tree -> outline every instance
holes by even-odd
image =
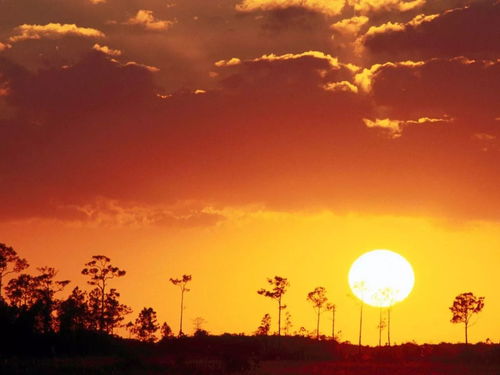
[[[207,322],[207,320],[202,317],[196,317],[194,320],[193,318],[194,335],[197,336],[204,336],[208,335],[208,331],[203,328],[203,327]]]
[[[203,329],[203,325],[204,325],[208,322],[202,317],[197,317],[191,321],[193,321],[194,331],[198,330]]]
[[[181,291],[180,323],[179,336],[179,337],[184,335],[183,330],[182,332],[183,321],[184,299],[184,293],[189,291],[191,290],[187,288],[187,284],[192,280],[192,276],[184,274],[182,278],[178,279],[170,278],[170,282],[174,285],[179,287]]]
[[[285,324],[284,328],[285,336],[287,336],[291,334],[291,332],[293,325],[292,321],[292,317],[289,311],[286,311],[285,314]]]
[[[58,309],[59,331],[62,332],[73,332],[88,329],[90,317],[86,301],[86,293],[77,287],[75,287],[69,296],[59,304]]]
[[[37,304],[39,311],[38,331],[43,332],[52,332],[54,329],[54,320],[53,313],[57,308],[57,307],[60,302],[55,298],[55,294],[63,290],[70,282],[69,280],[54,280],[57,274],[56,269],[51,267],[42,267],[36,269],[41,273],[35,277],[36,281],[38,297],[37,295]]]
[[[84,269],[80,272],[84,275],[89,276],[90,280],[86,281],[90,285],[97,286],[93,296],[99,298],[100,302],[99,309],[100,311],[97,316],[98,328],[100,332],[105,331],[105,321],[106,299],[107,295],[106,288],[108,285],[108,281],[114,278],[125,276],[126,272],[110,264],[111,259],[103,255],[95,255],[87,264],[86,262]]]
[[[54,318],[53,313],[56,309],[59,302],[55,298],[55,294],[63,289],[69,282],[68,280],[60,281],[53,280],[58,273],[54,268],[48,267],[37,268],[39,275],[35,276],[27,274],[21,274],[16,278],[10,280],[6,288],[6,294],[12,306],[16,307],[20,313],[26,313],[33,318],[32,327],[35,331],[43,333],[52,332],[54,329]]]
[[[320,315],[327,301],[326,293],[326,289],[323,287],[316,287],[315,289],[307,294],[307,300],[311,302],[317,314],[317,318],[316,337],[319,341],[320,333]]]
[[[88,302],[89,315],[91,322],[89,326],[90,329],[108,333],[109,334],[113,334],[115,328],[119,327],[124,319],[125,315],[129,314],[132,312],[131,308],[126,305],[119,302],[120,295],[115,288],[111,288],[104,296],[104,311],[101,307],[101,292],[99,288],[95,288],[89,293]]]
[[[390,346],[391,344],[391,319],[392,307],[396,301],[396,294],[397,294],[395,290],[389,287],[381,289],[379,289],[376,294],[375,297],[382,309],[382,306],[387,306],[387,320],[382,322],[382,311],[380,312],[379,325],[379,335],[383,328],[387,327],[387,345]],[[381,342],[380,338],[378,342]]]
[[[332,339],[335,340],[335,319],[336,309],[336,305],[332,303],[327,303],[326,307],[326,311],[331,311],[332,313]]]
[[[450,308],[453,315],[451,321],[453,323],[464,323],[465,333],[465,343],[468,344],[468,328],[470,324],[470,320],[473,314],[477,314],[483,309],[484,305],[484,301],[485,297],[477,297],[471,292],[466,292],[468,293],[463,293],[455,297],[453,304]]]
[[[383,317],[383,310],[381,307],[379,310],[379,322],[377,326],[379,333],[378,346],[381,346],[382,335],[382,331],[387,325],[386,321]]]
[[[38,291],[37,289],[38,285],[37,280],[34,276],[27,274],[22,274],[18,275],[18,277],[11,279],[8,284],[5,288],[6,292],[6,295],[9,300],[11,305],[17,307],[18,309],[22,308],[27,309],[31,308],[36,302],[38,298]]]
[[[278,335],[281,336],[281,311],[286,308],[286,305],[282,305],[282,296],[286,293],[287,289],[290,285],[287,279],[279,276],[274,276],[274,279],[268,278],[267,281],[269,285],[273,288],[271,290],[267,290],[263,288],[257,291],[258,294],[276,300],[278,303]]]
[[[260,324],[255,333],[255,335],[261,336],[265,336],[269,334],[271,323],[271,318],[270,314],[266,313],[263,317]]]
[[[153,308],[149,307],[149,308],[144,307],[139,314],[131,330],[140,341],[149,342],[154,342],[157,340],[156,333],[160,327],[157,321],[157,315]]]
[[[0,300],[3,300],[3,281],[5,277],[9,274],[21,272],[29,266],[27,261],[24,259],[19,257],[14,249],[0,242]]]
[[[359,331],[358,345],[358,349],[359,353],[361,353],[362,341],[362,335],[363,315],[363,308],[364,304],[363,300],[361,297],[360,310]],[[366,292],[367,288],[364,281],[360,281],[362,282],[358,282],[353,285],[353,289],[358,291],[359,294],[363,297],[364,293]]]
[[[170,326],[165,322],[164,322],[161,327],[161,334],[162,340],[164,340],[173,337],[173,332]]]

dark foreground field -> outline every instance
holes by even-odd
[[[195,374],[203,375],[223,374],[290,375],[383,375],[387,374],[402,375],[500,375],[500,369],[499,365],[479,364],[416,362],[384,363],[370,362],[316,361],[266,360],[245,369],[233,369],[221,360],[189,360],[182,364],[170,363],[159,364],[157,360],[130,361],[110,357],[110,358],[39,359],[35,360],[11,360],[4,362],[1,368],[2,375],[18,374],[63,375],[61,374],[89,375],[122,374],[126,375]]]
[[[92,375],[102,374],[151,375],[162,374],[185,375],[247,374],[266,375],[383,375],[387,374],[402,375],[500,375],[500,345],[494,344],[460,345],[453,344],[423,345],[407,344],[389,347],[375,348],[363,347],[360,355],[358,346],[327,341],[318,341],[300,337],[253,337],[225,335],[172,339],[156,344],[145,344],[116,338],[110,339],[72,337],[38,342],[42,350],[38,352],[31,347],[31,353],[19,354],[0,354],[0,375],[22,375],[29,374],[46,375],[79,374]]]

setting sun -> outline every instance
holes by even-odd
[[[374,250],[360,256],[352,265],[349,272],[349,284],[354,294],[365,303],[377,307],[388,307],[402,301],[409,295],[413,288],[415,279],[412,267],[406,259],[397,253],[387,250]]]

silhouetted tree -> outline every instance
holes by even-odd
[[[170,282],[174,285],[179,287],[181,291],[181,295],[180,322],[179,336],[185,335],[184,334],[182,330],[183,322],[184,298],[184,293],[189,291],[191,290],[187,288],[187,284],[192,280],[192,276],[184,274],[182,278],[178,279],[170,278]]]
[[[205,337],[209,335],[209,332],[206,330],[202,328],[195,330],[194,335],[196,337]]]
[[[70,282],[69,280],[54,280],[57,274],[56,268],[48,267],[36,268],[41,273],[36,277],[38,288],[38,298],[37,302],[38,310],[39,322],[38,332],[51,332],[55,330],[53,313],[57,308],[60,302],[55,298],[55,294],[63,290]]]
[[[390,346],[391,344],[391,320],[392,306],[396,300],[396,291],[389,287],[378,290],[375,296],[381,306],[387,306],[387,319],[384,323],[381,319],[379,326],[380,326],[379,331],[383,328],[387,327],[387,345]],[[382,315],[382,311],[380,314],[380,320]]]
[[[9,274],[21,272],[29,266],[27,261],[24,259],[19,257],[17,253],[13,248],[6,245],[0,242],[0,300],[3,300],[3,285],[4,277]]]
[[[86,300],[87,297],[85,292],[76,287],[75,287],[69,296],[59,304],[58,308],[59,328],[60,332],[72,332],[84,330],[89,328],[89,324],[90,316]]]
[[[85,266],[81,273],[87,276],[91,279],[86,282],[90,285],[96,286],[93,295],[94,298],[99,298],[100,302],[99,310],[101,310],[97,316],[98,327],[99,331],[105,331],[106,329],[105,318],[106,302],[107,298],[111,297],[110,301],[114,303],[114,299],[112,298],[116,297],[116,290],[114,296],[106,293],[106,288],[108,285],[108,281],[114,278],[124,276],[127,272],[111,265],[111,259],[103,255],[95,255]]]
[[[60,281],[53,280],[58,273],[54,268],[48,267],[37,268],[39,275],[35,276],[27,274],[21,274],[16,278],[10,280],[6,288],[6,294],[12,306],[15,306],[18,310],[19,314],[29,316],[33,319],[31,323],[33,330],[42,333],[52,332],[55,328],[53,312],[57,309],[58,302],[55,298],[55,294],[63,289],[69,282],[68,280]]]
[[[363,315],[363,311],[364,303],[361,297],[360,310],[359,330],[359,334],[358,343],[359,353],[361,353],[362,341],[362,335]],[[366,282],[360,281],[362,282],[358,282],[353,285],[353,289],[357,290],[361,295],[363,298],[363,295],[366,291],[367,289],[365,283]]]
[[[5,286],[6,295],[12,306],[16,306],[18,308],[23,308],[28,309],[32,307],[36,302],[39,296],[38,291],[38,280],[34,276],[24,273],[19,275],[15,278],[11,279],[6,287]]]
[[[197,317],[192,320],[194,329],[195,332],[199,330],[204,330],[203,327],[207,322],[203,317]]]
[[[277,301],[278,303],[278,335],[281,335],[281,311],[287,307],[282,304],[282,296],[286,293],[287,289],[290,285],[287,279],[276,275],[273,279],[269,278],[268,277],[267,281],[273,289],[267,290],[262,288],[256,292],[259,294],[268,297]]]
[[[335,339],[335,319],[336,309],[336,305],[332,303],[327,303],[326,307],[326,311],[331,311],[332,313],[332,339],[336,340]]]
[[[472,315],[479,313],[483,309],[484,305],[484,301],[485,297],[477,297],[471,292],[466,292],[468,293],[463,293],[455,297],[453,304],[450,308],[453,315],[451,321],[453,323],[464,323],[465,331],[465,343],[468,344],[468,329]]]
[[[164,340],[173,337],[173,332],[170,326],[165,322],[164,322],[161,327],[161,334],[162,340]]]
[[[260,324],[255,333],[256,335],[260,336],[264,336],[269,334],[270,330],[271,322],[271,318],[270,314],[266,313],[263,317]]]
[[[290,335],[293,325],[290,312],[286,310],[285,315],[285,324],[284,328],[285,336],[286,336]]]
[[[308,332],[306,328],[302,326],[301,326],[298,331],[295,332],[295,335],[305,337],[308,335]]]
[[[116,289],[112,288],[106,295],[105,304],[106,308],[104,317],[105,327],[105,332],[112,334],[114,333],[114,329],[122,326],[121,323],[124,319],[126,315],[132,313],[132,309],[128,306],[119,302],[120,295]]]
[[[379,322],[377,326],[379,333],[378,346],[381,346],[382,332],[382,330],[388,325],[383,317],[383,310],[381,307],[379,310]]]
[[[126,315],[132,312],[131,308],[126,305],[119,302],[120,295],[116,289],[112,288],[104,295],[104,310],[102,310],[101,297],[101,292],[99,288],[95,288],[89,293],[88,302],[89,315],[91,318],[91,322],[89,326],[90,329],[111,334],[113,333],[115,328],[119,327],[125,316]]]
[[[307,294],[307,300],[311,302],[317,314],[317,318],[316,337],[318,341],[320,337],[320,318],[321,312],[327,303],[326,290],[324,287],[316,287],[315,289]]]
[[[143,308],[139,314],[133,326],[132,331],[138,340],[146,342],[154,342],[157,340],[156,333],[160,327],[157,321],[157,317],[156,313],[153,308],[149,307],[150,308]]]

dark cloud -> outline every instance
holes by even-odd
[[[500,92],[500,64],[496,61],[476,61],[459,58],[451,59],[434,59],[424,64],[408,65],[395,65],[387,64],[377,69],[373,81],[373,95],[376,99],[378,105],[389,108],[392,116],[402,117],[407,116],[413,117],[428,116],[441,116],[445,114],[452,117],[466,118],[470,120],[479,120],[470,127],[480,127],[483,120],[495,119],[498,113],[498,100],[496,93]]]
[[[465,3],[459,0],[432,2],[404,12],[393,11],[400,6],[394,1],[373,1],[364,3],[393,4],[352,22],[336,22],[351,17],[349,6],[330,16],[302,7],[277,7],[241,13],[234,8],[241,1],[217,2],[184,1],[174,4],[160,0],[110,0],[96,5],[87,0],[29,0],[22,2],[11,0],[0,2],[0,40],[2,47],[0,65],[0,220],[39,217],[105,223],[162,223],[170,225],[209,225],[221,220],[220,207],[256,204],[286,210],[315,207],[343,212],[353,211],[400,214],[431,214],[464,218],[500,218],[497,167],[500,155],[497,95],[500,90],[498,51],[491,38],[498,6],[486,1],[472,1],[469,8],[443,12]],[[10,41],[20,24],[45,26],[51,23],[100,30],[106,37],[93,38],[57,33],[47,38]],[[142,15],[158,27],[154,31],[122,24],[142,10],[152,11]],[[365,33],[364,46],[356,61],[360,67],[345,63],[353,60],[353,40]],[[420,12],[441,14],[432,19],[415,18]],[[162,28],[161,20],[176,20],[172,27]],[[335,38],[331,40],[330,22],[337,23]],[[370,58],[382,64],[370,67]]]
[[[8,100],[19,116],[1,122],[0,130],[2,139],[0,199],[3,220],[39,216],[78,220],[93,218],[109,217],[109,207],[94,204],[100,200],[118,202],[111,211],[118,217],[140,221],[197,220],[206,223],[219,218],[201,208],[183,215],[168,209],[178,202],[195,201],[202,208],[260,204],[279,209],[318,207],[344,212],[352,211],[405,214],[434,214],[478,218],[500,218],[493,202],[499,202],[497,168],[499,153],[496,141],[500,135],[486,118],[497,85],[485,90],[486,77],[497,76],[496,66],[456,61],[435,61],[419,67],[389,66],[376,69],[370,93],[325,89],[328,83],[353,80],[354,72],[328,55],[316,52],[299,55],[272,55],[219,65],[220,86],[218,90],[197,94],[186,92],[163,98],[158,96],[149,71],[137,66],[124,66],[96,51],[74,66],[31,73],[14,64],[3,62],[2,75],[9,88]],[[380,107],[385,107],[387,115],[406,124],[398,138],[387,137],[377,127],[368,127],[363,120],[378,118]],[[451,121],[417,121],[420,117],[431,116],[440,106],[456,117]],[[460,77],[462,84],[451,85],[451,77]],[[474,92],[467,93],[473,82],[481,82]],[[477,123],[470,123],[473,111],[478,112]],[[436,93],[429,97],[429,86],[433,82]]]
[[[327,32],[330,20],[321,13],[299,7],[290,7],[288,8],[280,8],[271,10],[266,12],[262,12],[260,19],[263,29],[270,33],[283,32],[285,31],[296,30],[303,32],[309,32],[313,31],[317,32],[322,31],[324,32],[323,37],[329,34]],[[250,15],[242,15],[247,17]]]
[[[472,58],[494,59],[500,54],[500,29],[497,25],[500,21],[500,3],[492,0],[476,2],[467,7],[463,8],[444,11],[439,16],[428,21],[415,24],[410,23],[402,24],[400,28],[389,28],[385,31],[365,36],[364,45],[378,61],[411,59],[416,60],[427,59],[435,57],[447,57],[464,56]]]

